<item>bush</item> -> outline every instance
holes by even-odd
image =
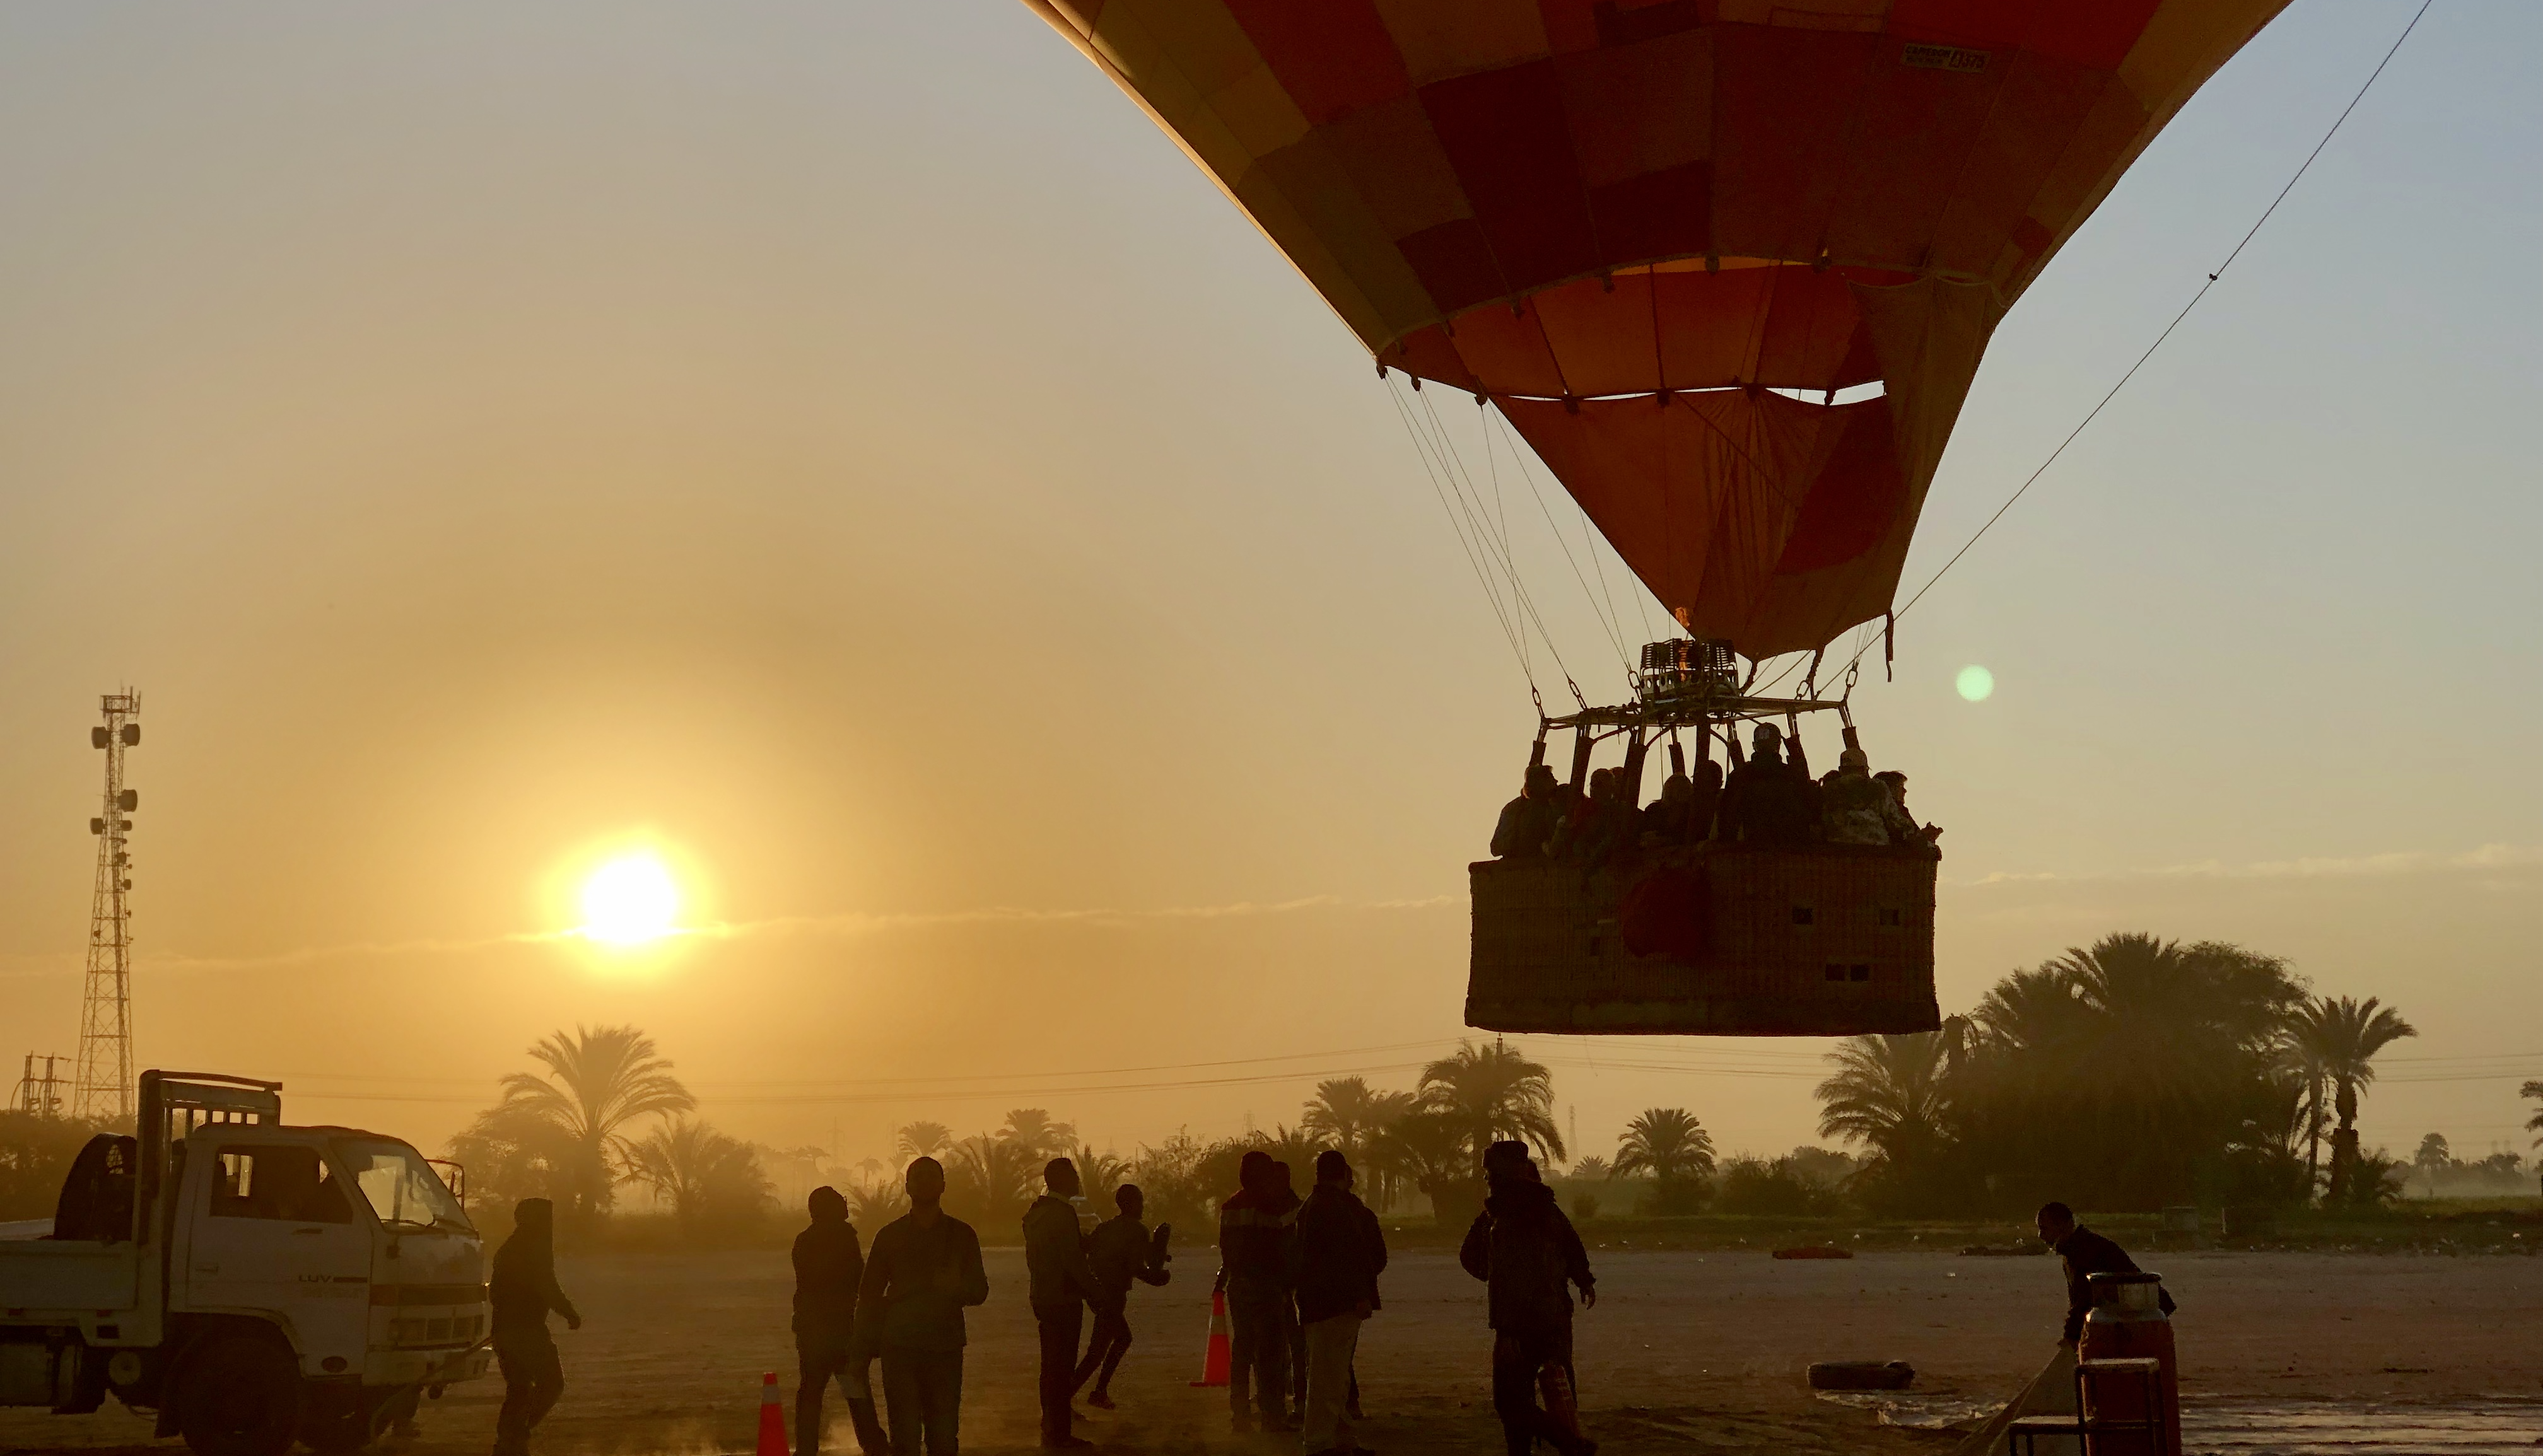
[[[1710,1181],[1699,1178],[1672,1178],[1654,1181],[1645,1195],[1643,1210],[1647,1215],[1661,1216],[1689,1215],[1703,1212],[1712,1192]]]
[[[1575,1195],[1573,1202],[1572,1215],[1575,1220],[1585,1222],[1596,1217],[1599,1207],[1599,1199],[1593,1194],[1583,1192]]]
[[[2411,1168],[2409,1164],[2388,1154],[2385,1149],[2379,1148],[2372,1152],[2361,1152],[2355,1158],[2345,1199],[2347,1207],[2372,1210],[2402,1196]]]
[[[1722,1171],[1715,1206],[1722,1213],[1775,1216],[1812,1216],[1840,1212],[1841,1200],[1831,1188],[1802,1173],[1791,1156],[1768,1161],[1750,1157],[1734,1158]]]

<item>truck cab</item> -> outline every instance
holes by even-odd
[[[488,1311],[483,1244],[448,1182],[405,1140],[356,1128],[282,1125],[279,1084],[225,1076],[151,1072],[142,1075],[137,1137],[99,1136],[73,1165],[48,1237],[0,1243],[0,1405],[39,1405],[67,1415],[96,1411],[108,1395],[158,1418],[158,1434],[182,1434],[199,1456],[279,1456],[295,1438],[321,1451],[354,1450],[446,1384],[486,1373]]]

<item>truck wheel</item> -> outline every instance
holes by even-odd
[[[362,1392],[348,1392],[324,1405],[305,1403],[300,1419],[298,1438],[312,1450],[327,1456],[344,1456],[369,1444],[378,1435],[380,1401],[375,1394]]]
[[[186,1363],[178,1411],[179,1429],[194,1456],[284,1456],[298,1429],[302,1394],[299,1373],[291,1353],[273,1341],[244,1337],[219,1338]]]

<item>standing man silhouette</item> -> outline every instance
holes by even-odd
[[[940,1208],[947,1178],[934,1158],[919,1157],[904,1175],[911,1210],[878,1232],[859,1288],[856,1341],[881,1352],[891,1445],[897,1456],[958,1456],[965,1328],[963,1310],[986,1302],[988,1286],[975,1230]]]
[[[1296,1272],[1297,1307],[1304,1331],[1306,1378],[1300,1448],[1308,1456],[1339,1456],[1356,1449],[1347,1413],[1352,1383],[1352,1364],[1360,1327],[1379,1307],[1377,1279],[1387,1261],[1386,1242],[1375,1214],[1352,1193],[1353,1174],[1344,1154],[1328,1149],[1315,1159],[1316,1184],[1299,1216],[1292,1258]]]
[[[850,1358],[855,1312],[865,1263],[856,1230],[849,1221],[845,1200],[833,1187],[814,1188],[808,1199],[810,1225],[796,1237],[791,1252],[796,1280],[792,1323],[799,1354],[799,1379],[795,1411],[796,1456],[818,1456],[825,1386],[836,1377],[845,1393],[861,1450],[868,1456],[882,1456],[884,1440],[869,1387],[863,1378],[863,1361]]]
[[[1046,1192],[1029,1207],[1022,1220],[1030,1284],[1030,1300],[1040,1333],[1039,1389],[1041,1446],[1053,1449],[1077,1449],[1093,1443],[1071,1432],[1079,1339],[1087,1304],[1103,1300],[1087,1258],[1084,1238],[1072,1200],[1082,1194],[1081,1179],[1070,1158],[1053,1158],[1044,1169]]]

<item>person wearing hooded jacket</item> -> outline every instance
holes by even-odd
[[[554,1267],[553,1205],[549,1199],[532,1197],[515,1203],[513,1230],[493,1258],[489,1284],[491,1340],[506,1387],[497,1421],[496,1456],[526,1456],[529,1435],[559,1400],[564,1387],[560,1356],[549,1331],[547,1317],[551,1311],[563,1315],[570,1330],[579,1330],[582,1318],[557,1284]]]
[[[1353,1358],[1360,1328],[1380,1307],[1377,1280],[1387,1264],[1387,1249],[1377,1215],[1352,1193],[1354,1175],[1344,1153],[1327,1149],[1316,1156],[1316,1188],[1303,1203],[1290,1255],[1298,1313],[1304,1329],[1307,1376],[1301,1407],[1301,1450],[1308,1456],[1344,1456],[1357,1448],[1349,1423]]]
[[[833,1187],[815,1188],[807,1199],[810,1222],[791,1246],[796,1282],[792,1323],[799,1354],[799,1379],[795,1409],[796,1456],[818,1456],[825,1386],[835,1377],[845,1393],[860,1448],[868,1456],[879,1456],[886,1447],[867,1374],[871,1360],[857,1357],[852,1348],[856,1302],[865,1263],[857,1232],[849,1221],[846,1201]]]
[[[1573,1305],[1567,1285],[1579,1288],[1582,1308],[1595,1307],[1594,1281],[1582,1243],[1519,1142],[1500,1142],[1488,1150],[1485,1163],[1489,1191],[1486,1204],[1461,1242],[1460,1264],[1472,1276],[1487,1281],[1490,1324],[1496,1335],[1493,1358],[1494,1405],[1503,1423],[1509,1456],[1527,1456],[1540,1438],[1567,1456],[1591,1456],[1597,1445],[1580,1434],[1574,1418],[1572,1360]],[[1546,1372],[1559,1372],[1563,1397],[1552,1411],[1537,1404],[1537,1385]]]

